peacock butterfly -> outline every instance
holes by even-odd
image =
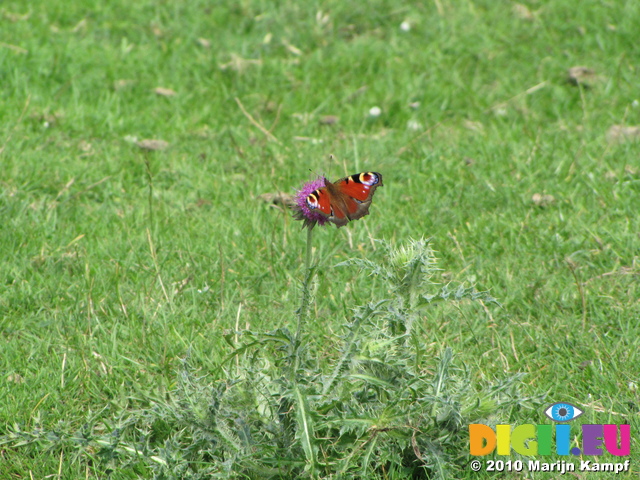
[[[355,220],[369,214],[369,210],[374,192],[378,186],[383,186],[381,174],[376,172],[364,172],[345,177],[333,183],[325,179],[325,186],[315,190],[306,197],[306,204],[310,211],[319,213],[328,221],[334,223],[338,228],[344,226],[351,220]]]

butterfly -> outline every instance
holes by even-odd
[[[315,190],[306,197],[306,204],[310,211],[319,214],[328,221],[334,223],[338,228],[344,226],[351,220],[355,220],[369,214],[369,207],[372,201],[373,194],[378,186],[383,186],[381,174],[376,172],[364,172],[345,177],[333,183],[325,179],[325,186]]]

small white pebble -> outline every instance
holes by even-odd
[[[380,116],[382,112],[382,111],[379,107],[375,106],[369,109],[369,116],[375,118]]]
[[[499,107],[499,108],[494,109],[494,114],[499,117],[503,117],[507,115],[507,109],[503,107]]]
[[[400,29],[405,32],[406,32],[410,31],[411,27],[410,23],[409,22],[405,20],[400,25]]]
[[[423,129],[423,125],[419,122],[416,120],[410,120],[407,122],[407,126],[408,130],[414,131],[418,131]]]

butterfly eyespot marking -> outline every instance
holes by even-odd
[[[380,176],[373,172],[365,172],[358,175],[358,182],[369,187],[376,185],[380,182]]]
[[[318,197],[316,196],[315,192],[312,192],[312,193],[308,195],[306,200],[307,202],[307,206],[311,209],[315,209],[319,207]]]

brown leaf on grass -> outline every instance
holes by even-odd
[[[13,373],[8,375],[7,380],[9,382],[20,384],[24,382],[24,378],[19,374],[17,373]]]
[[[272,113],[277,112],[280,107],[281,106],[277,103],[273,101],[267,101],[264,105],[263,110],[264,108],[264,112],[268,113]]]
[[[518,18],[525,20],[534,20],[534,16],[530,9],[526,6],[519,3],[515,3],[512,8],[513,14]]]
[[[135,80],[127,79],[119,79],[114,82],[114,90],[118,91],[123,90],[135,84]]]
[[[481,122],[477,121],[474,121],[467,119],[463,121],[463,125],[466,129],[479,133],[484,133],[484,126]]]
[[[333,125],[339,122],[339,117],[334,115],[324,115],[326,116],[322,116],[319,120],[320,125]]]
[[[87,29],[87,20],[88,19],[84,18],[83,19],[79,21],[71,31],[72,33],[85,32]]]
[[[158,95],[168,97],[174,96],[177,94],[176,93],[173,89],[161,87],[156,87],[153,92],[157,94]]]
[[[534,204],[535,205],[539,207],[544,207],[549,205],[555,202],[555,197],[554,199],[553,195],[547,194],[542,194],[536,193],[532,195],[532,199],[531,199]]]
[[[584,66],[575,66],[568,69],[568,82],[573,85],[577,86],[580,85],[588,88],[593,86],[597,82],[599,78],[594,69]]]
[[[219,68],[224,71],[227,70],[231,70],[236,71],[241,73],[248,67],[252,65],[262,65],[262,60],[260,59],[256,60],[252,59],[245,59],[234,53],[231,53],[231,58],[229,62],[223,64],[219,64]]]
[[[28,13],[22,14],[13,12],[9,12],[3,9],[2,16],[7,19],[14,23],[18,22],[19,21],[24,21],[28,20],[31,14],[30,12]]]
[[[81,140],[78,144],[78,149],[85,153],[87,153],[91,151],[92,150],[92,146],[91,143],[90,143],[85,140]]]
[[[289,207],[295,204],[293,195],[287,193],[279,192],[274,193],[265,193],[258,196],[257,198],[267,203],[277,206],[282,206]]]
[[[303,52],[298,48],[287,41],[283,40],[282,42],[286,49],[291,53],[296,56],[301,56]]]
[[[607,134],[607,138],[609,142],[614,143],[619,142],[632,141],[640,139],[640,126],[632,126],[614,125],[608,130]]]
[[[136,141],[136,145],[142,149],[152,151],[157,151],[166,149],[169,145],[167,141],[156,139],[144,139],[137,142]]]
[[[205,38],[200,37],[200,38],[197,39],[197,43],[202,47],[208,49],[211,47],[211,41]]]

